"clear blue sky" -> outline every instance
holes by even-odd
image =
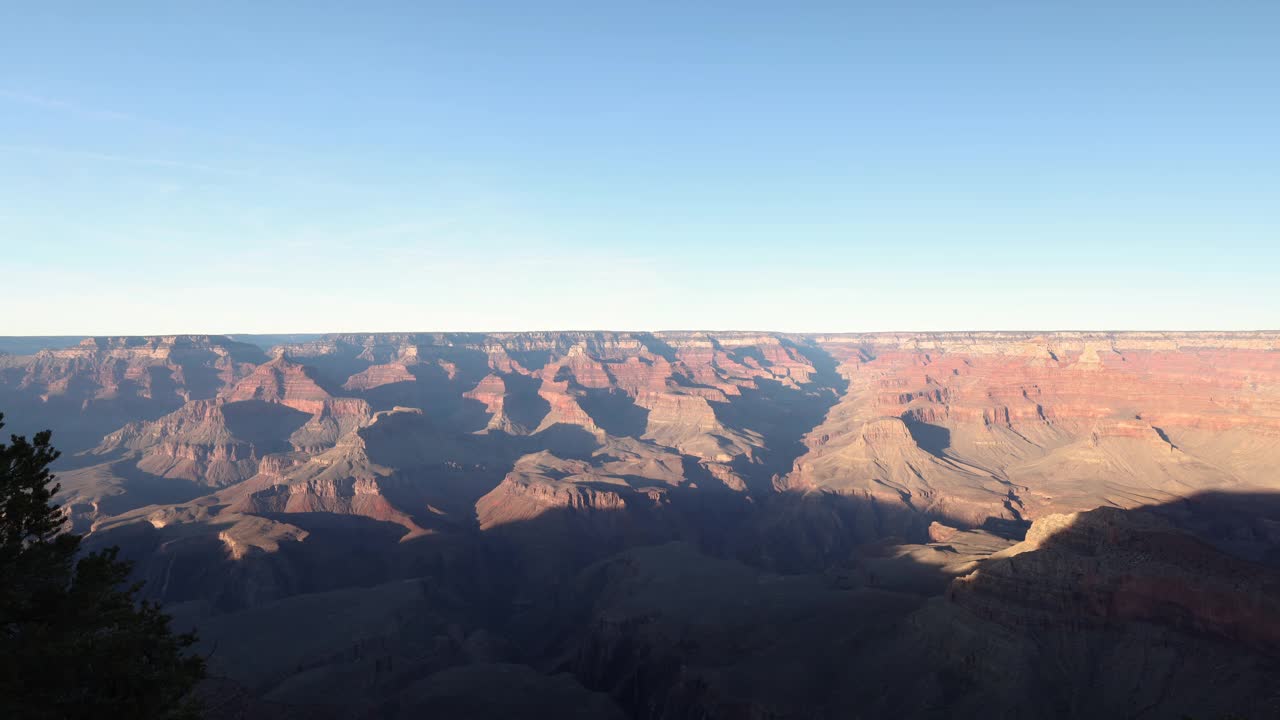
[[[1280,2],[732,2],[219,3],[5,3],[0,9],[0,236],[3,246],[0,334],[414,330],[755,328],[803,331],[1023,328],[1280,328]]]

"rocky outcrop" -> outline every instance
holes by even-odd
[[[1226,555],[1152,514],[1100,507],[1087,512],[1046,516],[1033,523],[1023,542],[993,556],[972,574],[956,580],[947,594],[951,601],[978,615],[1012,627],[1074,626],[1083,623],[1100,627],[1135,622],[1174,626],[1183,632],[1204,633],[1264,650],[1280,651],[1280,574]]]
[[[404,362],[394,362],[369,367],[364,370],[349,377],[343,384],[343,389],[357,391],[365,391],[385,385],[406,382],[413,382],[417,379],[409,370]]]
[[[315,380],[312,373],[303,365],[291,361],[281,355],[259,367],[222,395],[227,402],[254,400],[280,404],[312,415],[320,413],[331,396]]]
[[[569,381],[556,381],[543,378],[538,394],[550,408],[535,431],[541,431],[559,424],[577,426],[593,434],[598,434],[603,432],[596,424],[594,419],[580,405],[580,391],[573,387]]]
[[[622,493],[628,486],[620,485],[618,490],[604,489],[591,483],[591,469],[586,463],[561,460],[545,453],[523,458],[499,486],[479,500],[476,505],[477,520],[482,531],[512,524],[532,522],[543,516],[556,511],[566,511],[578,518],[590,518],[603,524],[605,533],[628,505]]]
[[[784,490],[805,490],[826,489],[865,497],[892,504],[900,504],[915,511],[968,526],[981,525],[987,517],[1018,519],[1019,501],[1018,493],[1025,490],[978,468],[947,457],[934,455],[921,448],[902,420],[895,417],[875,419],[860,426],[851,442],[797,459],[794,471],[780,484]]]
[[[335,446],[283,471],[271,468],[223,495],[229,503],[229,512],[248,514],[320,513],[343,516],[355,516],[399,525],[407,531],[406,540],[429,532],[415,523],[410,511],[426,512],[427,508],[408,508],[409,512],[397,508],[385,495],[385,485],[395,473],[393,469],[375,463],[369,456],[365,439],[357,431],[345,435]]]
[[[215,399],[189,402],[180,409],[153,422],[132,423],[106,437],[94,452],[100,455],[111,455],[123,451],[135,451],[137,468],[155,476],[184,480],[220,488],[241,481],[257,472],[259,461],[271,448],[256,446],[252,440],[237,437],[228,426],[223,404]]]

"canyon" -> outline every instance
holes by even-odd
[[[592,717],[670,718],[985,717],[1274,717],[1280,709],[1280,332],[1027,332],[804,334],[728,332],[540,332],[0,339],[0,410],[14,433],[53,428],[66,522],[93,547],[117,545],[180,628],[197,627],[214,676],[203,689],[211,717]]]

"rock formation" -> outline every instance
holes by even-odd
[[[220,337],[96,338],[71,347],[0,357],[0,409],[18,431],[54,427],[68,519],[94,546],[120,544],[148,590],[220,648],[215,671],[247,701],[284,712],[314,705],[315,717],[400,717],[433,703],[501,713],[473,695],[508,681],[531,703],[562,710],[573,702],[634,717],[1096,717],[1276,715],[1280,546],[1280,333],[908,333],[862,334],[548,332],[344,334],[285,342],[268,351]]]

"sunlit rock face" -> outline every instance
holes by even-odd
[[[489,670],[453,679],[536,678],[530,696],[605,697],[631,717],[816,717],[857,714],[926,717],[941,703],[962,718],[996,706],[1008,717],[1035,715],[1034,693],[1055,698],[1046,716],[1097,715],[1102,704],[1074,706],[1038,674],[1052,663],[1026,639],[1044,629],[1067,657],[1066,688],[1082,687],[1091,661],[1147,667],[1151,677],[1116,674],[1104,694],[1116,708],[1258,713],[1267,703],[1215,703],[1194,670],[1245,694],[1266,686],[1275,642],[1273,584],[1258,568],[1280,564],[1280,515],[1266,499],[1280,487],[1280,336],[1274,333],[995,333],[867,334],[547,332],[501,333],[344,334],[264,349],[217,337],[115,338],[0,360],[0,409],[23,431],[34,421],[70,436],[59,470],[70,524],[96,544],[119,544],[135,560],[148,592],[204,626],[238,661],[221,667],[248,695],[287,705],[330,704],[338,717],[379,712],[424,686],[444,698],[451,689],[423,682],[447,669],[487,662]],[[361,640],[307,619],[348,615],[367,633]],[[1208,513],[1204,496],[1254,499]],[[805,667],[804,675],[771,680],[761,668]],[[910,682],[895,668],[918,667]]]
[[[954,509],[939,512],[970,522],[983,514],[1028,520],[1047,513],[1113,505],[1132,507],[1200,490],[1271,483],[1264,465],[1280,446],[1280,369],[1275,334],[1077,333],[1026,334],[976,333],[824,339],[821,344],[840,360],[839,373],[849,381],[846,393],[805,440],[808,450],[785,481],[786,487],[857,488],[888,497],[882,477],[895,468],[909,473],[907,495],[900,480],[892,491],[916,501],[946,500]],[[911,433],[884,444],[868,438],[865,429],[887,417],[900,418]],[[876,463],[880,452],[898,453],[900,461]],[[850,472],[851,467],[870,462],[875,471]]]

